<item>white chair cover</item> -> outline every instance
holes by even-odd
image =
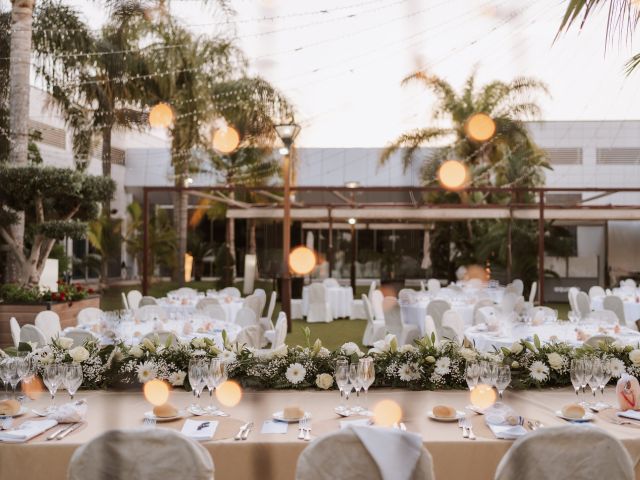
[[[159,331],[157,332],[150,332],[143,336],[140,340],[148,339],[153,342],[157,343],[160,345],[164,345],[171,339],[171,345],[177,342],[176,336],[173,332],[167,331]]]
[[[273,320],[272,320],[275,307],[276,303],[277,295],[274,290],[271,294],[267,311],[267,316],[262,319],[265,326],[269,328],[266,329],[273,329],[274,327]]]
[[[427,288],[429,292],[433,294],[437,293],[441,289],[441,285],[439,280],[434,278],[432,278],[427,281]]]
[[[128,480],[135,479],[172,480],[179,479],[202,480],[213,480],[214,466],[210,455],[203,446],[171,429],[159,428],[155,429],[121,430],[110,430],[78,448],[71,457],[68,480]]]
[[[515,293],[519,296],[523,295],[524,291],[524,284],[522,280],[520,279],[516,279],[514,280],[513,280],[512,284],[515,289]]]
[[[48,344],[55,337],[59,336],[61,329],[60,319],[58,314],[56,312],[49,310],[38,312],[35,318],[34,324],[44,335]]]
[[[373,280],[370,285],[369,290],[367,296],[371,303],[372,301],[373,292],[376,290],[376,280]]]
[[[505,295],[507,294],[518,295],[518,290],[516,286],[512,284],[510,284],[505,287]]]
[[[146,321],[157,320],[165,321],[168,319],[168,315],[165,309],[158,305],[148,305],[138,308],[135,312],[135,318],[142,321]]]
[[[402,315],[398,300],[394,297],[385,297],[383,301],[383,307],[385,314],[385,319],[384,321],[387,332],[394,334],[397,338],[399,345],[412,344],[414,340],[420,338],[420,331],[417,325],[411,324],[405,324],[402,319]]]
[[[534,318],[538,312],[544,312],[544,316],[547,317],[552,317],[556,315],[556,313],[552,308],[545,306],[538,306],[531,309],[530,314],[531,318]]]
[[[220,305],[219,299],[215,298],[201,298],[203,299],[199,299],[195,306],[196,310],[205,310],[207,306],[214,305]]]
[[[259,325],[248,325],[241,330],[238,334],[235,341],[239,345],[244,345],[251,348],[260,348],[262,341],[262,331]]]
[[[280,312],[277,320],[274,329],[265,332],[265,337],[271,344],[271,349],[275,349],[285,344],[287,332],[287,318],[285,312]]]
[[[437,336],[441,339],[446,339],[461,344],[464,339],[464,322],[459,313],[453,310],[448,310],[443,314],[441,332],[437,332]]]
[[[242,307],[238,312],[235,319],[235,323],[243,327],[247,327],[253,325],[258,325],[258,320],[256,315],[254,311],[250,308],[246,307]]]
[[[27,342],[36,343],[36,347],[43,347],[48,343],[43,332],[35,326],[30,324],[25,324],[27,325],[23,325],[20,331],[20,342]]]
[[[77,319],[77,324],[80,325],[94,324],[100,321],[103,312],[101,309],[94,307],[88,307],[83,309],[78,312]]]
[[[407,303],[414,303],[416,299],[416,291],[412,289],[408,289],[404,288],[406,289],[401,289],[398,293],[398,298],[400,302]]]
[[[576,302],[576,297],[580,290],[576,287],[570,287],[568,291],[568,300],[572,311],[579,315],[579,314]]]
[[[188,287],[182,287],[175,290],[170,293],[183,297],[195,297],[198,295],[198,291],[195,289]]]
[[[479,323],[483,323],[485,318],[480,318],[478,314],[479,310],[484,307],[494,307],[494,303],[492,299],[486,298],[487,299],[482,299],[477,302],[474,306],[473,319],[473,324],[475,325]]]
[[[615,312],[608,310],[600,310],[591,312],[588,318],[597,322],[602,323],[614,325],[619,323],[619,319]]]
[[[451,305],[447,301],[439,299],[430,301],[428,305],[426,310],[426,314],[430,316],[433,320],[436,327],[436,331],[439,332],[442,325],[442,319],[445,312],[451,309]]]
[[[382,291],[377,289],[372,292],[371,299],[370,298],[373,309],[373,312],[375,320],[384,320],[384,311],[382,306],[384,297]]]
[[[609,295],[604,298],[603,303],[603,308],[610,311],[614,312],[616,315],[620,324],[621,325],[626,326],[627,322],[626,321],[624,309],[624,304],[621,298],[617,296],[613,295]]]
[[[77,328],[67,330],[64,334],[64,337],[70,338],[74,341],[72,347],[82,346],[86,341],[90,340],[94,340],[96,339],[95,335],[91,332],[83,329]]]
[[[235,287],[226,287],[220,291],[220,294],[224,296],[228,296],[236,298],[240,298],[241,294],[240,290]]]
[[[243,302],[243,308],[248,308],[252,310],[255,314],[256,318],[260,318],[261,317],[263,302],[261,297],[260,297],[253,294],[246,297]]]
[[[620,282],[622,287],[627,287],[631,289],[636,289],[637,287],[637,283],[632,279],[625,279],[627,280],[623,280]]]
[[[373,311],[371,303],[366,295],[362,294],[363,307],[364,309],[367,322],[363,336],[362,344],[366,346],[371,346],[375,341],[383,339],[385,334],[385,325],[383,320],[375,320],[373,316]]]
[[[257,296],[260,300],[258,318],[262,317],[267,300],[266,290],[259,288],[254,290],[253,295]]]
[[[130,309],[134,310],[138,309],[140,305],[139,306],[140,301],[142,298],[142,294],[140,291],[136,290],[130,290],[127,294],[127,299],[128,309]]]
[[[204,307],[201,312],[206,315],[213,319],[225,321],[229,321],[227,314],[223,307],[219,304],[209,304]]]
[[[354,428],[346,428],[339,431],[320,437],[304,449],[298,460],[296,475],[297,480],[433,480],[434,476],[431,456],[423,446],[416,452],[417,456],[414,465],[406,464],[407,469],[404,473],[394,469],[390,472],[386,469],[381,469],[378,462],[384,462],[384,455],[374,457],[360,438],[368,439],[371,435],[365,434],[360,437]],[[372,433],[377,436],[388,434],[401,438],[390,438],[382,444],[387,446],[386,454],[392,451],[393,459],[400,462],[408,462],[408,451],[417,447],[409,436],[413,434],[396,430],[380,429]],[[407,439],[402,438],[406,435]]]
[[[577,309],[577,312],[580,316],[580,318],[584,319],[588,317],[591,312],[591,303],[588,295],[584,292],[578,292],[575,297],[575,301]]]
[[[328,301],[326,293],[326,289],[324,285],[319,283],[313,283],[309,288],[309,303],[307,317],[307,322],[312,323],[323,322],[328,323],[333,321],[333,317],[330,304]]]
[[[19,346],[20,338],[20,326],[18,322],[15,317],[11,317],[10,320],[10,329],[12,338],[14,345],[16,348]]]
[[[123,292],[121,292],[121,298],[123,306],[123,309],[128,310],[130,309],[127,299],[126,294]]]
[[[533,283],[532,281],[529,297],[529,302],[532,306],[534,304],[537,292],[537,283],[535,280]]]
[[[593,302],[594,298],[602,297],[606,296],[606,292],[605,292],[604,288],[603,288],[599,286],[591,286],[588,292],[589,297]]]
[[[336,279],[332,278],[328,278],[324,280],[323,280],[322,284],[327,288],[332,288],[339,287],[340,285],[338,281]]]
[[[507,292],[505,289],[505,293],[501,302],[499,306],[500,312],[505,315],[508,315],[514,312],[514,311],[518,297],[515,293],[511,292]]]
[[[620,441],[599,428],[572,425],[539,429],[519,438],[511,447],[498,466],[494,480],[580,480],[605,479],[630,480],[635,478],[632,461],[627,451]]]
[[[157,301],[154,297],[150,296],[143,296],[140,301],[137,307],[141,307],[151,305],[158,305]]]

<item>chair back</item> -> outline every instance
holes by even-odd
[[[16,348],[19,346],[20,338],[20,331],[21,329],[19,324],[15,317],[11,317],[9,322],[10,324],[10,329],[13,343]]]
[[[124,311],[125,310],[130,310],[130,306],[129,306],[125,292],[121,292],[121,298]]]
[[[141,341],[147,339],[159,345],[164,345],[170,341],[169,345],[176,343],[177,341],[176,337],[174,333],[170,331],[158,331],[156,332],[152,332],[148,333],[141,338]]]
[[[273,315],[275,308],[277,298],[277,294],[274,290],[271,294],[267,311],[267,317],[266,315],[267,320],[273,324],[272,322]]]
[[[605,297],[606,295],[605,289],[599,286],[593,286],[589,288],[588,294],[589,298],[593,301],[596,298],[601,297]]]
[[[505,291],[501,302],[500,303],[499,308],[502,314],[508,315],[514,312],[517,301],[519,297],[514,293]]]
[[[254,311],[250,308],[246,307],[242,307],[238,312],[235,319],[235,323],[242,327],[246,327],[252,325],[258,325],[258,320],[256,315]]]
[[[416,298],[416,291],[412,289],[410,289],[404,288],[406,289],[401,289],[398,294],[398,298],[400,302],[405,303],[414,303]]]
[[[244,327],[243,327],[236,337],[235,342],[239,345],[244,345],[251,348],[260,348],[262,341],[262,328],[258,325],[249,325]]]
[[[195,289],[188,287],[182,287],[175,290],[171,292],[171,293],[181,297],[185,297],[189,298],[191,297],[195,297],[198,295],[198,291]]]
[[[609,295],[604,298],[603,303],[603,307],[605,310],[609,310],[615,313],[618,318],[620,325],[626,326],[626,319],[624,309],[624,304],[621,298],[615,295]]]
[[[154,297],[150,296],[143,296],[140,301],[137,307],[141,307],[151,305],[158,305],[157,301]]]
[[[309,304],[322,304],[326,302],[326,285],[319,283],[312,283],[309,288]]]
[[[146,305],[138,308],[135,312],[135,318],[139,320],[144,321],[159,320],[164,321],[168,319],[167,311],[162,307],[158,305]]]
[[[436,299],[431,301],[430,301],[427,307],[426,314],[430,316],[433,320],[436,327],[436,331],[439,331],[442,325],[442,319],[445,312],[451,309],[451,305],[446,300]]]
[[[377,289],[372,293],[371,302],[373,308],[373,312],[375,320],[384,320],[385,317],[383,307],[383,301],[384,297],[382,291]]]
[[[373,313],[373,309],[371,303],[368,298],[366,294],[362,294],[363,307],[365,314],[366,319],[368,324],[373,325],[374,319]]]
[[[591,303],[588,295],[584,292],[581,291],[576,294],[575,299],[578,315],[583,319],[587,318],[591,312]]]
[[[612,325],[619,324],[619,319],[615,312],[608,310],[601,310],[597,311],[590,312],[589,319],[593,320],[599,323],[609,324]]]
[[[263,303],[261,297],[254,294],[247,296],[243,301],[243,308],[248,308],[252,310],[255,314],[256,318],[260,318],[262,310],[261,307]]]
[[[439,292],[440,288],[441,290],[441,285],[439,280],[434,278],[432,278],[427,281],[427,288],[429,292],[434,294]]]
[[[204,307],[201,312],[206,315],[213,319],[224,321],[231,321],[227,317],[227,313],[220,303],[215,304],[209,304]]]
[[[517,295],[518,290],[517,287],[512,284],[508,284],[505,288],[504,294],[506,295],[508,294]]]
[[[280,312],[277,319],[275,327],[275,333],[274,340],[272,344],[272,349],[277,348],[285,344],[287,332],[287,318],[285,312]]]
[[[369,290],[367,295],[370,301],[372,301],[372,297],[373,293],[376,289],[376,280],[373,280],[370,285]]]
[[[537,292],[537,283],[535,280],[533,283],[532,281],[529,297],[529,302],[532,306],[534,304]]]
[[[538,312],[543,312],[545,319],[549,317],[554,317],[552,318],[557,319],[557,312],[553,309],[549,307],[545,306],[539,306],[532,308],[530,312],[530,318],[534,318]]]
[[[588,428],[575,425],[562,426],[539,429],[521,437],[515,442],[499,463],[494,480],[540,480],[544,479],[563,480],[589,480],[597,478],[608,478],[620,480],[631,480],[635,478],[634,465],[626,449],[619,440],[598,427]]]
[[[235,298],[239,298],[241,297],[241,293],[239,289],[235,287],[226,287],[220,291],[220,294],[224,296],[229,296]]]
[[[138,308],[139,308],[139,304],[143,296],[141,292],[137,290],[130,290],[127,294],[127,301],[128,309],[134,310]]]
[[[403,328],[403,324],[401,316],[401,310],[398,301],[395,297],[384,297],[382,305],[385,314],[384,318],[386,330],[399,338],[401,336]]]
[[[84,480],[88,479],[115,480],[145,479],[164,480],[174,480],[180,478],[195,480],[213,480],[214,466],[210,454],[203,446],[174,430],[162,428],[151,429],[150,428],[131,430],[110,430],[79,447],[71,457],[68,474],[68,480]]]
[[[494,305],[494,301],[488,298],[485,298],[480,300],[474,305],[473,320],[473,324],[483,323],[482,319],[480,319],[478,315],[478,311],[482,308],[487,307],[494,307],[495,303]]]
[[[94,324],[100,321],[103,312],[100,308],[92,307],[88,307],[79,311],[77,317],[77,324],[80,325]]]
[[[215,305],[220,305],[219,299],[215,298],[201,298],[203,299],[199,299],[195,306],[196,310],[205,310],[208,306]]]
[[[461,344],[464,338],[464,322],[459,313],[453,310],[448,310],[443,315],[442,320],[442,324],[440,332],[437,332],[440,339],[446,339]]]
[[[524,284],[522,280],[520,279],[516,279],[514,280],[513,280],[512,284],[515,290],[515,293],[519,296],[523,295],[524,291]]]
[[[568,300],[572,311],[576,312],[576,314],[579,314],[576,302],[576,298],[577,294],[581,291],[576,287],[570,287],[568,291]]]
[[[41,330],[44,335],[48,344],[55,337],[59,336],[61,329],[61,325],[59,316],[56,312],[49,310],[38,312],[35,318],[34,325]]]
[[[637,284],[635,280],[633,279],[625,279],[620,282],[621,287],[623,287],[631,289],[635,289],[637,288]]]
[[[65,332],[64,336],[73,340],[72,347],[82,346],[86,342],[90,340],[95,340],[96,336],[91,332],[83,329],[77,328],[73,328],[75,329],[70,329]]]
[[[20,333],[20,342],[26,342],[35,343],[37,348],[45,346],[49,343],[45,337],[44,333],[37,327],[31,324],[26,324],[21,327]]]

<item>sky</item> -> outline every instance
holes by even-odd
[[[198,34],[213,35],[232,32],[249,59],[251,73],[265,77],[290,98],[296,109],[296,119],[303,127],[297,143],[301,147],[382,147],[404,131],[433,124],[431,114],[434,96],[418,85],[401,86],[402,79],[418,69],[441,77],[459,89],[473,69],[477,69],[480,84],[497,79],[507,81],[519,76],[532,76],[547,83],[551,95],[538,97],[544,120],[620,120],[640,118],[640,71],[628,77],[624,73],[624,63],[638,48],[626,41],[611,43],[605,41],[606,11],[599,12],[580,32],[576,27],[554,39],[568,0],[230,0],[235,12],[231,26],[212,1],[192,0],[170,0],[172,12]],[[76,6],[95,28],[104,21],[106,8],[97,0],[63,0]]]

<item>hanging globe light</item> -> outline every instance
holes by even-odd
[[[458,190],[464,188],[468,181],[468,171],[466,166],[461,162],[457,160],[446,160],[440,167],[438,171],[438,178],[441,185],[448,190]]]
[[[496,131],[496,125],[493,119],[488,115],[484,113],[475,113],[469,117],[465,123],[465,133],[470,140],[477,142],[483,142],[487,141],[493,137]]]
[[[224,154],[228,154],[236,150],[240,142],[240,135],[232,126],[226,126],[228,127],[216,130],[213,137],[213,148],[217,151]]]
[[[305,246],[299,246],[292,250],[289,255],[289,266],[292,272],[298,275],[308,275],[315,268],[317,261],[315,252],[311,249]]]
[[[149,113],[149,123],[151,127],[156,128],[167,128],[173,123],[174,117],[174,113],[172,107],[166,103],[158,103],[153,107]]]

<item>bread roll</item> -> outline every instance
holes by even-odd
[[[561,411],[564,416],[571,419],[582,419],[586,413],[584,408],[580,405],[576,404],[570,404],[563,407]]]
[[[0,415],[11,415],[11,416],[15,415],[19,412],[21,405],[17,400],[11,399],[0,401]]]
[[[283,418],[287,420],[296,420],[302,418],[304,415],[304,411],[300,408],[296,406],[288,406],[290,407],[285,407],[283,411]]]
[[[455,418],[457,413],[455,408],[445,405],[438,405],[433,408],[433,415],[438,418]]]
[[[165,418],[177,416],[178,412],[177,408],[172,405],[168,403],[158,406],[153,407],[153,413],[156,417]]]

